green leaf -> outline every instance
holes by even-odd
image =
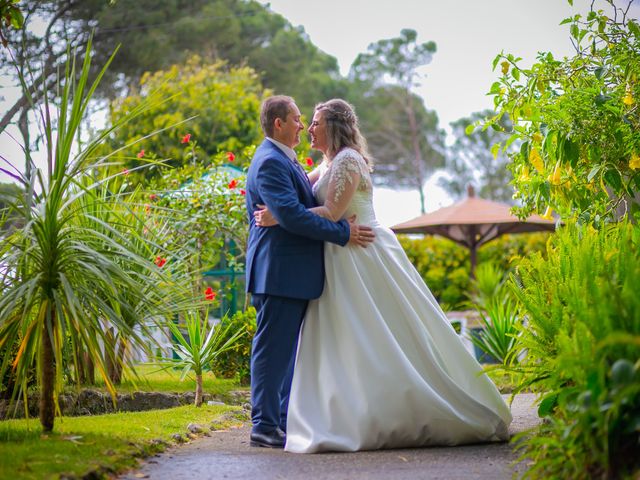
[[[607,71],[606,68],[602,67],[597,67],[594,71],[594,73],[597,79],[600,80],[602,79],[604,75]]]
[[[557,404],[558,400],[558,394],[553,394],[544,398],[540,403],[538,407],[538,416],[543,417],[548,416],[552,414]]]
[[[469,124],[465,129],[465,133],[466,135],[470,135],[474,132],[476,125],[472,123],[473,124]]]
[[[497,144],[492,145],[491,150],[492,156],[493,154],[494,159],[497,159],[501,146],[501,144],[499,143],[495,143]]]
[[[572,167],[576,166],[579,159],[579,155],[580,151],[579,149],[579,145],[568,138],[566,138],[563,147],[563,156],[565,161],[569,162]]]
[[[513,77],[516,81],[519,81],[520,77],[520,71],[519,69],[514,67],[513,69],[512,67],[511,73]]]
[[[604,177],[605,182],[615,190],[613,191],[619,192],[622,187],[622,181],[620,173],[617,169],[611,168],[605,172]]]
[[[595,97],[595,101],[596,105],[602,106],[603,105],[612,98],[610,95],[602,94],[600,94]]]

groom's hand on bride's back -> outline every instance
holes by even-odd
[[[365,248],[374,241],[375,235],[370,227],[364,225],[360,225],[356,223],[356,216],[354,215],[347,219],[349,223],[350,227],[350,235],[348,244],[353,245],[360,246]]]

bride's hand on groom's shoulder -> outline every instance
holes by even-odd
[[[365,248],[374,241],[375,235],[371,227],[366,226],[357,224],[356,221],[357,219],[355,214],[347,219],[349,223],[350,227],[350,235],[348,244],[353,245],[360,246]]]

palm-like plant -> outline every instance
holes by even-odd
[[[209,324],[209,318],[208,311],[203,313],[196,310],[188,310],[183,317],[183,324],[167,323],[174,340],[174,347],[179,358],[175,359],[165,360],[171,366],[182,368],[181,381],[185,378],[192,369],[196,376],[195,406],[200,406],[202,402],[203,389],[202,384],[202,375],[204,370],[214,362],[217,356],[233,347],[240,337],[246,333],[243,327],[232,332],[231,330],[238,328],[231,322],[221,322],[221,326],[217,327]]]
[[[476,334],[470,336],[472,343],[489,355],[507,366],[517,360],[518,335],[520,322],[520,317],[517,303],[509,297],[502,298],[498,297],[486,305],[484,310],[478,309],[482,329]]]
[[[136,304],[156,304],[166,297],[160,290],[149,289],[149,285],[158,285],[158,270],[149,259],[144,257],[131,239],[137,238],[134,228],[127,231],[125,220],[108,223],[99,219],[88,205],[99,204],[106,208],[97,191],[103,182],[90,180],[96,171],[107,164],[108,158],[94,158],[97,148],[113,130],[149,106],[144,104],[131,111],[130,115],[103,132],[93,140],[83,145],[76,155],[72,155],[72,148],[90,99],[111,60],[98,74],[93,83],[89,83],[91,56],[87,52],[78,76],[74,57],[70,60],[66,70],[55,125],[49,114],[54,108],[45,97],[42,119],[48,155],[47,170],[44,174],[33,168],[23,180],[25,190],[30,196],[25,205],[13,205],[22,213],[22,225],[5,238],[0,246],[0,265],[4,266],[2,283],[5,287],[0,298],[0,351],[7,347],[18,346],[15,357],[5,356],[0,363],[0,379],[9,368],[13,369],[16,380],[14,396],[22,392],[26,403],[26,384],[30,370],[35,364],[40,392],[40,421],[45,432],[53,429],[55,415],[59,410],[56,397],[62,386],[63,345],[70,342],[72,352],[86,351],[114,397],[115,391],[106,371],[105,355],[101,347],[105,342],[105,324],[111,325],[133,340],[138,339],[126,317],[136,313]],[[72,354],[68,361],[76,365],[83,361]],[[133,264],[139,270],[134,273],[130,269]],[[86,51],[91,52],[90,41]]]

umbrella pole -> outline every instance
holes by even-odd
[[[473,280],[475,279],[475,274],[476,260],[477,262],[476,255],[477,253],[476,246],[474,245],[470,247],[470,279]]]

